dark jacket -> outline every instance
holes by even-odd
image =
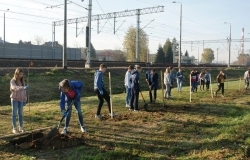
[[[72,99],[69,98],[67,92],[66,94],[62,92],[60,87],[59,86],[60,94],[60,106],[61,110],[65,110],[65,97],[70,100],[80,101],[81,94],[83,86],[83,82],[79,81],[70,81],[70,85],[71,89],[75,92],[75,97]]]
[[[192,74],[191,72],[191,82],[197,82],[197,74],[193,72]]]
[[[139,72],[137,70],[133,70],[135,71],[132,71],[130,79],[131,85],[131,89],[135,89],[136,90],[140,89],[140,85],[139,81],[140,77],[139,79]]]
[[[97,90],[102,91],[104,87],[103,78],[103,74],[100,70],[96,70],[95,74],[94,75],[94,89],[99,89]]]
[[[183,73],[179,71],[178,71],[176,75],[177,80],[182,81],[183,79]]]
[[[159,77],[157,73],[153,74],[150,74],[150,79],[151,83],[150,86],[156,88],[158,88],[158,77]]]

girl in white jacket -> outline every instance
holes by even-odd
[[[172,98],[170,95],[171,80],[170,74],[170,70],[171,69],[167,68],[165,73],[164,74],[164,83],[166,87],[166,90],[164,96],[166,98]]]

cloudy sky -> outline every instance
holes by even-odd
[[[245,30],[245,38],[250,38],[250,23],[249,19],[250,11],[250,0],[181,0],[182,6],[183,23],[182,32],[182,41],[213,40],[221,40],[229,37],[229,24],[224,24],[224,22],[231,23],[232,29],[232,39],[241,39],[243,27]],[[3,37],[3,19],[4,11],[10,9],[6,13],[6,41],[16,44],[19,40],[28,41],[32,40],[37,35],[42,37],[47,41],[52,41],[52,22],[62,20],[64,16],[64,10],[63,6],[64,0],[0,0],[0,37]],[[156,53],[159,44],[164,44],[167,38],[173,39],[175,36],[179,42],[180,18],[180,3],[172,3],[172,0],[92,0],[93,6],[93,15],[117,12],[126,10],[141,9],[149,7],[164,6],[164,12],[141,15],[141,21],[140,25],[146,32],[149,36],[149,45],[150,53]],[[114,19],[104,20],[100,20],[100,28],[101,32],[97,35],[97,21],[92,21],[92,43],[96,49],[122,49],[123,38],[129,26],[136,26],[136,16],[116,18],[116,34],[113,33],[114,23]],[[85,32],[80,32],[88,23],[84,22],[78,24],[78,37],[76,37],[76,25],[72,24],[68,25],[68,47],[72,47],[76,46],[85,47]],[[87,17],[88,11],[82,7],[88,7],[88,0],[68,0],[68,18]],[[217,55],[217,47],[219,52],[218,60],[227,62],[228,51],[228,47],[227,43],[205,43],[203,47],[211,47]],[[191,55],[197,57],[202,51],[203,45],[196,45],[182,44],[182,52],[188,51]],[[63,44],[63,26],[56,26],[56,40]],[[236,59],[240,46],[240,42],[236,42],[232,44],[232,62]],[[245,42],[245,53],[250,53],[250,42]]]

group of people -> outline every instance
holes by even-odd
[[[77,113],[80,125],[81,132],[86,132],[86,129],[84,125],[83,116],[81,110],[81,102],[80,100],[83,87],[83,81],[71,81],[67,79],[63,79],[59,84],[60,96],[60,109],[62,114],[65,118],[65,126],[61,133],[67,135],[72,109],[72,105],[74,105]],[[25,132],[25,129],[23,127],[23,108],[26,104],[27,98],[26,92],[29,88],[29,86],[25,84],[24,76],[24,72],[22,68],[17,68],[12,79],[10,81],[11,100],[12,112],[12,125],[13,127],[12,132],[15,133],[21,132]],[[129,66],[125,76],[124,82],[126,90],[126,95],[125,99],[126,107],[136,112],[139,112],[138,102],[140,90],[140,73],[143,69],[138,65],[134,66]],[[94,74],[94,91],[97,96],[99,101],[96,113],[94,118],[101,119],[101,110],[105,99],[109,110],[109,116],[118,116],[114,111],[111,115],[110,94],[104,89],[103,75],[108,67],[104,64],[101,64]],[[175,76],[173,67],[167,67],[164,76],[164,82],[166,89],[164,96],[166,98],[173,98],[171,95],[171,90],[173,87],[175,80],[177,83],[177,91],[182,93],[182,84],[184,77],[181,67],[178,71]],[[209,90],[211,76],[208,70],[199,72],[196,70],[192,70],[190,74],[191,88],[191,93],[197,91],[198,84],[200,83],[200,89],[204,91],[204,85],[206,85],[206,90]],[[158,82],[159,76],[154,68],[146,72],[146,83],[148,87],[149,91],[150,103],[155,103],[157,96]],[[224,83],[226,79],[226,75],[221,70],[217,77],[218,89],[214,92],[214,96],[217,96],[217,94],[221,89],[222,93],[222,96],[224,96]],[[249,85],[250,69],[244,73],[245,89],[248,89]],[[19,127],[17,129],[16,121],[18,115]]]

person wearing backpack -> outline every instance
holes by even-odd
[[[136,69],[132,71],[130,80],[131,84],[131,95],[130,106],[129,110],[134,110],[135,112],[139,112],[138,103],[140,89],[140,85],[139,81],[140,77],[141,67],[138,65],[136,65],[135,68]]]
[[[27,99],[26,90],[29,89],[29,86],[25,86],[24,76],[24,72],[23,69],[19,68],[16,68],[13,78],[10,81],[10,90],[11,94],[10,96],[11,100],[12,114],[12,128],[13,126],[12,132],[15,134],[19,132],[25,132],[25,130],[23,127],[23,107],[25,106]],[[18,114],[19,128],[19,130],[17,130],[16,122],[16,118]]]
[[[86,132],[86,129],[84,125],[83,116],[81,110],[81,101],[80,101],[82,89],[83,87],[83,82],[79,81],[71,81],[67,79],[65,79],[59,83],[60,97],[60,108],[63,116],[65,116],[65,126],[61,133],[62,134],[66,135],[68,131],[69,124],[71,117],[72,109],[72,105],[74,105],[77,113],[78,118],[80,125],[81,132]],[[66,110],[65,103],[67,104],[67,108]]]

